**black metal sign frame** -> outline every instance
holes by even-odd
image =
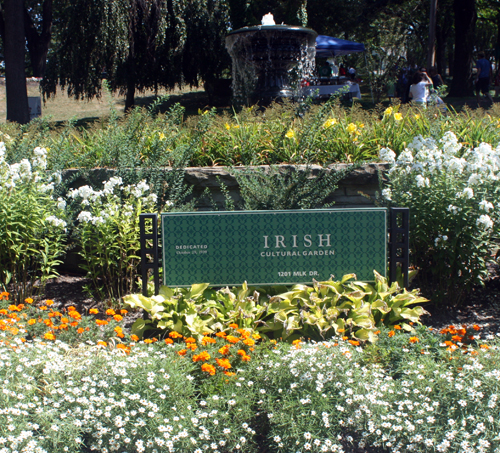
[[[398,268],[400,269],[403,280],[403,285],[406,289],[409,285],[409,208],[389,208],[388,251],[389,277],[389,281],[393,282],[397,280]],[[159,227],[159,218],[158,214],[140,214],[140,237],[141,257],[142,289],[143,295],[147,295],[147,287],[150,275],[152,274],[154,280],[155,294],[159,294],[160,284],[160,268],[162,264],[161,260],[162,252],[160,243],[161,235]]]

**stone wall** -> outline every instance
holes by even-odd
[[[240,200],[239,188],[234,173],[238,168],[233,170],[222,167],[193,167],[185,169],[185,182],[193,187],[193,196],[196,201],[197,210],[212,210],[211,200],[201,198],[206,189],[210,190],[213,200],[221,207],[224,202],[224,195],[221,189],[221,181],[225,186],[236,203]],[[379,173],[383,173],[387,168],[384,164],[373,163],[363,165],[353,171],[338,184],[338,188],[327,201],[334,201],[337,207],[350,207],[369,206],[373,205],[375,194],[379,189]],[[91,183],[98,185],[113,176],[115,170],[109,169],[95,169],[89,171],[86,177],[78,176],[78,170],[66,170],[63,174],[63,178],[72,180],[71,187],[77,187]],[[305,171],[307,166],[296,166],[283,165],[277,166],[282,172],[292,170]],[[333,164],[327,167],[327,171],[338,171],[346,168],[347,164]],[[310,166],[312,178],[320,172],[322,167],[318,165]],[[266,170],[267,166],[255,167]],[[165,167],[165,171],[172,170]]]

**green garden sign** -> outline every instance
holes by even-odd
[[[383,208],[359,208],[355,209],[331,209],[309,210],[172,213],[161,214],[161,230],[163,281],[164,285],[176,287],[190,286],[194,283],[208,282],[215,286],[238,285],[245,281],[250,285],[310,283],[314,280],[326,280],[332,277],[339,278],[348,273],[355,273],[359,280],[368,281],[373,280],[373,270],[385,276],[387,268],[387,210]]]
[[[262,285],[308,283],[340,277],[348,273],[356,273],[358,280],[372,281],[374,269],[380,274],[386,276],[388,267],[390,282],[402,277],[404,286],[408,288],[409,246],[409,208],[353,208],[347,209],[174,213],[162,214],[160,223],[158,214],[140,214],[141,263],[143,294],[147,295],[147,285],[152,271],[156,295],[160,287],[160,268],[163,268],[163,283],[168,286],[189,286],[195,283],[209,283],[213,286],[240,285],[245,281],[251,285]]]

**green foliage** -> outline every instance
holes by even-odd
[[[395,161],[395,154],[385,148],[381,152],[381,159],[392,162],[392,167],[387,175],[388,187],[381,192],[386,201],[397,206],[408,206],[410,210],[410,235],[411,261],[418,270],[418,281],[425,294],[430,295],[434,303],[459,305],[474,285],[482,283],[488,276],[487,263],[492,260],[491,251],[496,247],[494,241],[498,236],[500,192],[498,185],[499,148],[494,149],[485,143],[472,150],[463,150],[455,135],[449,131],[438,144],[434,140],[417,137]]]
[[[375,284],[352,281],[354,274],[345,275],[341,281],[316,282],[312,287],[304,285],[295,285],[289,289],[278,287],[251,289],[245,284],[239,289],[214,291],[208,288],[208,284],[193,285],[190,289],[173,289],[162,287],[158,296],[146,297],[138,294],[125,296],[124,302],[134,308],[144,309],[150,316],[149,320],[137,320],[133,327],[133,332],[142,336],[146,330],[175,331],[183,335],[200,337],[204,334],[225,329],[230,324],[234,323],[241,327],[254,330],[271,338],[280,338],[290,341],[303,337],[319,340],[330,338],[345,333],[356,339],[373,342],[378,338],[374,333],[380,326],[401,324],[403,328],[411,330],[409,323],[418,323],[425,312],[421,306],[412,307],[427,300],[419,297],[416,290],[411,292],[401,291],[396,282],[388,286],[386,279],[375,273]]]
[[[344,178],[356,167],[348,166],[344,169],[337,171],[333,169],[302,167],[279,168],[271,166],[268,170],[262,169],[254,169],[244,170],[232,169],[239,186],[244,210],[273,210],[296,209],[310,209],[330,206],[332,204],[325,201],[337,190],[337,183]]]
[[[9,287],[16,299],[20,300],[43,288],[47,280],[57,275],[56,268],[60,263],[65,250],[65,232],[66,222],[60,217],[64,217],[64,204],[53,198],[54,186],[60,182],[60,174],[46,174],[46,150],[38,147],[34,150],[32,160],[23,159],[18,163],[10,165],[4,160],[5,150],[4,142],[0,142],[0,223],[0,286]]]
[[[122,186],[123,180],[119,177],[113,177],[104,183],[102,191],[95,191],[88,186],[83,186],[70,192],[69,197],[79,202],[81,211],[77,218],[76,237],[81,249],[80,253],[85,263],[82,267],[87,273],[93,284],[89,291],[96,294],[99,299],[117,300],[134,290],[140,258],[139,227],[139,215],[143,212],[156,212],[157,195],[153,194],[146,195],[150,186],[143,181],[135,185]]]
[[[500,141],[499,107],[493,106],[488,113],[481,110],[448,111],[447,115],[432,105],[424,111],[407,105],[392,105],[390,114],[382,105],[368,111],[355,104],[348,108],[340,106],[335,99],[322,105],[276,104],[264,110],[246,108],[238,112],[217,114],[213,108],[185,118],[183,106],[175,104],[162,113],[161,99],[149,109],[133,109],[120,119],[112,111],[109,119],[98,122],[87,128],[77,127],[73,120],[58,128],[51,128],[46,121],[35,121],[25,128],[9,124],[0,126],[7,150],[6,159],[10,162],[15,162],[27,155],[34,146],[44,146],[48,151],[48,169],[55,170],[74,168],[83,169],[106,167],[118,169],[122,178],[130,184],[146,178],[156,189],[165,184],[174,185],[164,167],[177,169],[176,184],[182,181],[182,169],[187,166],[238,166],[288,164],[301,165],[326,165],[339,162],[351,163],[377,160],[379,149],[389,147],[399,155],[418,134],[440,140],[447,131],[452,131],[466,147],[477,147],[483,142],[496,144]]]

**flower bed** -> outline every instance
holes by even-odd
[[[120,327],[121,316],[115,313],[83,315],[72,309],[60,312],[48,301],[35,307],[30,299],[22,306],[10,304],[6,292],[0,295],[6,307],[0,311],[0,374],[3,384],[0,400],[0,451],[73,452],[83,451],[154,452],[166,451],[201,452],[380,451],[403,452],[498,452],[500,427],[498,412],[500,342],[492,336],[482,340],[478,327],[451,327],[435,333],[421,326],[407,332],[398,325],[381,329],[376,343],[362,345],[345,337],[323,342],[295,341],[293,345],[275,341],[264,341],[254,332],[231,324],[216,334],[202,336],[199,340],[172,332],[163,339],[137,340]]]

